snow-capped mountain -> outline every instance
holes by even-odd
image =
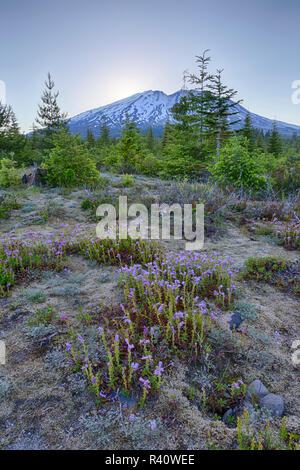
[[[98,137],[103,116],[109,128],[112,136],[116,136],[120,134],[122,124],[126,118],[127,113],[142,131],[146,131],[149,126],[152,126],[155,135],[161,135],[166,121],[174,122],[170,109],[187,92],[183,90],[178,91],[172,94],[168,95],[161,91],[154,91],[150,90],[142,93],[138,93],[126,98],[107,105],[84,112],[72,117],[69,121],[69,126],[72,133],[80,133],[84,138],[88,128]],[[269,119],[250,112],[253,127],[261,129],[265,132],[270,131],[273,125],[273,121]],[[300,126],[276,121],[278,130],[282,135],[290,136],[295,133],[300,135]],[[242,127],[247,111],[242,105],[236,105],[238,114],[232,117],[233,120],[242,119],[235,127],[237,128]]]

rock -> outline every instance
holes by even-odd
[[[259,401],[267,395],[269,394],[269,390],[265,387],[261,381],[257,379],[250,383],[251,384],[247,387],[247,391],[245,397],[245,401],[251,402],[255,401]]]
[[[127,408],[129,409],[138,404],[138,397],[134,394],[133,394],[130,396],[128,396],[119,391],[115,392],[113,392],[115,391],[111,392],[111,397],[112,399],[117,401],[121,404],[122,408]]]
[[[295,432],[296,434],[300,434],[300,417],[293,415],[291,415],[286,417],[286,425],[285,425],[288,432]]]
[[[280,417],[283,415],[284,407],[284,403],[283,399],[280,395],[272,394],[274,393],[270,393],[266,395],[260,400],[260,405],[261,407],[265,407],[267,409],[271,412],[273,416]]]
[[[229,408],[225,413],[222,418],[222,421],[227,424],[232,424],[234,418],[235,421],[236,415],[236,408]]]
[[[235,312],[231,318],[230,321],[230,330],[234,330],[233,329],[237,330],[243,321],[242,317],[241,316],[238,312]]]

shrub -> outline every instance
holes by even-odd
[[[8,158],[3,158],[0,162],[1,167],[0,168],[0,185],[4,188],[6,188],[19,185],[20,183],[19,171],[15,166],[15,162],[12,160]]]
[[[7,196],[3,197],[5,198],[0,198],[0,220],[4,219],[8,219],[10,217],[12,210],[15,210],[21,208],[21,204],[19,204],[14,196]]]
[[[281,258],[269,257],[259,258],[255,258],[251,257],[247,259],[245,264],[245,268],[242,272],[239,277],[242,279],[253,279],[259,281],[261,280],[266,281],[271,280],[273,274],[287,269],[290,264],[289,262]]]
[[[262,154],[257,151],[251,154],[249,152],[244,138],[239,138],[233,137],[220,151],[219,158],[211,168],[211,171],[216,181],[227,184],[232,184],[236,187],[258,190],[266,188],[267,184],[266,178],[261,174],[265,172],[262,162],[263,161]]]
[[[123,175],[121,179],[122,183],[122,185],[126,187],[130,187],[133,186],[134,182],[134,175],[126,174],[124,175]]]
[[[63,129],[55,135],[53,140],[54,144],[54,148],[50,151],[48,159],[45,161],[44,166],[48,171],[47,176],[48,183],[52,186],[61,186],[68,187],[81,186],[85,184],[94,185],[100,176],[95,163],[89,156],[89,151],[78,135],[72,136],[68,131]]]
[[[29,326],[33,326],[48,325],[55,319],[56,315],[52,307],[50,306],[49,306],[45,308],[38,310],[32,318],[28,320],[28,324]]]

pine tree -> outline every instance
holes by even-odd
[[[142,157],[142,143],[140,133],[138,129],[136,128],[136,124],[130,120],[129,115],[126,115],[126,121],[122,124],[124,124],[124,128],[122,130],[122,137],[118,143],[116,148],[118,157],[118,165],[121,172],[126,173],[131,173],[135,172],[138,165],[141,161]]]
[[[238,114],[238,110],[236,108],[236,104],[240,104],[241,100],[235,102],[235,98],[237,91],[228,87],[222,83],[222,77],[223,69],[217,69],[217,73],[213,77],[209,86],[209,88],[214,97],[213,110],[209,116],[209,124],[214,130],[214,136],[215,146],[217,150],[217,157],[219,156],[219,152],[222,145],[233,133],[232,127],[240,121],[240,119],[234,119],[234,116]]]
[[[50,73],[48,73],[47,78],[45,82],[45,89],[42,95],[41,99],[41,103],[38,107],[36,122],[41,126],[49,131],[66,125],[66,120],[67,114],[61,112],[60,108],[57,102],[57,99],[59,95],[59,91],[55,92],[54,91],[55,84],[51,77]]]
[[[8,154],[19,164],[21,164],[22,160],[23,151],[26,141],[25,137],[20,132],[16,117],[14,111],[10,105],[4,105],[0,103],[0,157]]]
[[[105,146],[109,145],[110,141],[110,134],[109,129],[106,122],[105,116],[102,116],[102,121],[100,129],[100,133],[99,137],[98,142],[100,146]]]
[[[250,153],[252,153],[255,147],[254,142],[254,130],[252,126],[251,116],[249,112],[246,115],[244,122],[244,126],[241,128],[240,133],[242,136],[246,137],[248,142],[248,146],[247,147]]]
[[[167,147],[167,146],[171,139],[171,133],[172,127],[170,123],[169,119],[167,119],[164,129],[162,137],[162,152],[164,152]]]
[[[255,142],[255,147],[258,149],[262,150],[264,153],[265,149],[265,145],[263,132],[260,130],[259,129]]]
[[[88,128],[87,130],[86,137],[86,142],[89,149],[91,149],[95,147],[96,140],[92,131]]]
[[[152,126],[149,126],[148,130],[146,134],[146,139],[145,139],[148,150],[152,153],[154,152],[155,141],[154,138]]]
[[[268,151],[276,157],[280,156],[282,152],[282,141],[275,122],[274,121],[272,132],[268,140]]]
[[[192,114],[191,125],[195,127],[198,134],[198,139],[199,145],[198,149],[199,159],[205,159],[211,150],[211,142],[212,132],[211,127],[209,124],[209,118],[213,104],[213,97],[210,91],[210,84],[214,76],[208,72],[208,67],[212,58],[207,55],[209,48],[202,53],[202,55],[196,56],[196,61],[198,68],[198,75],[194,74],[190,74],[188,77],[190,82],[195,88],[189,93],[188,98],[190,105],[190,109],[189,113]]]

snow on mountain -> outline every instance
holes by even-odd
[[[126,113],[135,122],[142,132],[146,131],[149,126],[152,126],[154,134],[161,135],[166,121],[174,122],[170,109],[187,92],[183,90],[178,91],[172,94],[168,95],[161,91],[154,91],[151,90],[135,94],[129,97],[104,106],[87,111],[72,117],[69,121],[69,126],[72,133],[80,133],[84,138],[88,128],[98,137],[103,116],[109,128],[112,136],[119,136],[122,125],[126,118]],[[253,126],[266,132],[271,130],[273,125],[273,121],[269,119],[250,112]],[[300,135],[300,127],[292,124],[276,121],[278,130],[283,135],[290,136],[295,133]],[[243,124],[247,111],[242,105],[236,105],[238,114],[232,117],[232,120],[241,119],[241,122],[233,127],[240,128]]]

